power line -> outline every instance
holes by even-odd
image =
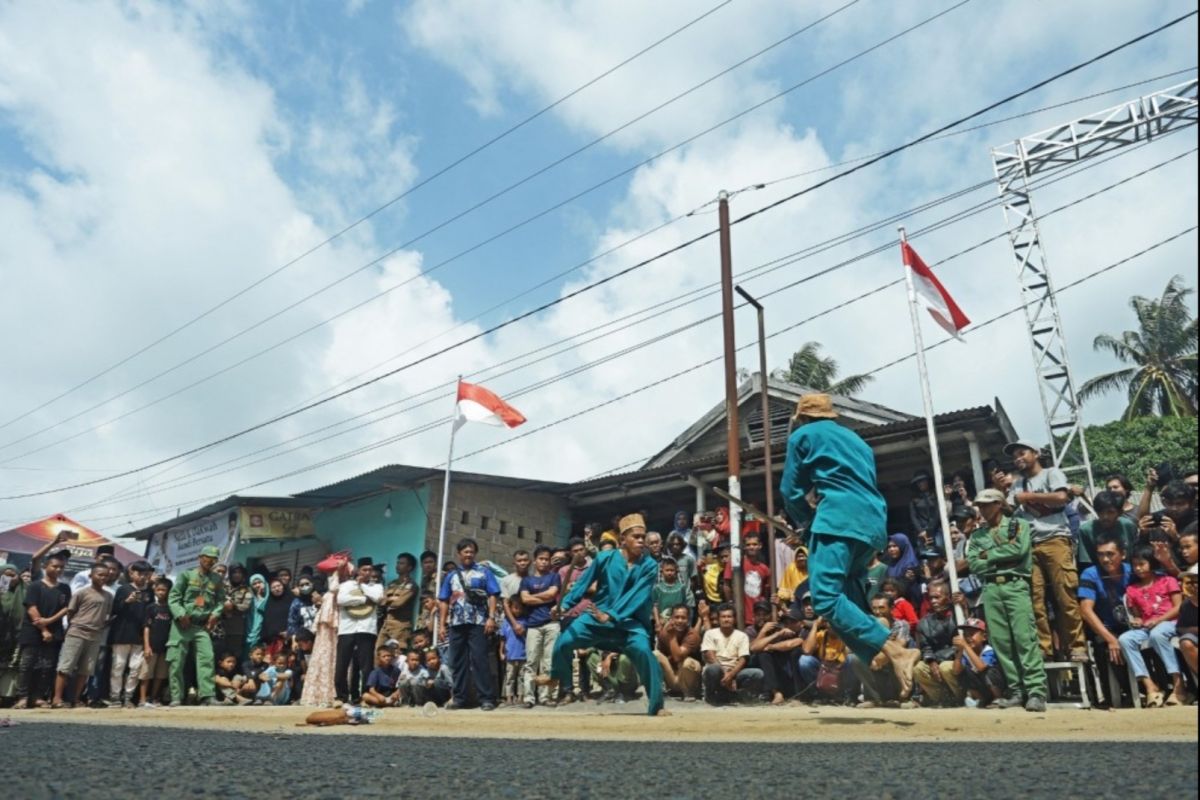
[[[395,416],[444,399],[439,395],[387,415],[305,444],[262,458],[241,466],[212,473],[215,468],[261,454],[330,428],[339,427],[342,423],[335,423],[324,428],[228,461],[200,470],[181,482],[177,479],[148,487],[154,489],[176,489],[283,456],[378,423]],[[718,318],[721,314],[713,314],[633,344],[622,349],[553,376],[518,389],[504,392],[507,398],[516,399],[573,376],[617,359]],[[1047,218],[1128,183],[1196,152],[1197,148],[1192,148],[1106,186],[1048,211],[1042,217]],[[761,300],[802,284],[894,248],[894,240],[884,245],[865,252],[760,295]],[[902,283],[899,279],[884,284],[774,332],[769,338],[773,338]],[[909,238],[916,239],[972,216],[982,210],[999,205],[1001,201],[997,197],[983,208],[964,212],[960,211],[934,223],[915,229]],[[444,424],[443,418],[401,432],[367,447],[374,449],[438,428]],[[1009,231],[1003,231],[935,262],[931,266],[941,266],[992,242],[1007,236]],[[133,499],[138,493],[121,497],[111,498],[70,509],[69,514]],[[396,404],[454,385],[451,381],[388,405]],[[1034,184],[1037,189],[1060,181],[1071,175],[1060,175],[1052,179],[1044,179]],[[536,361],[510,369],[491,377],[494,379],[523,369]],[[694,302],[690,300],[660,311],[660,316]],[[1088,163],[1085,168],[1097,167],[1114,156]],[[894,215],[877,224],[882,226],[904,215]],[[580,345],[573,345],[550,356],[557,355]],[[710,359],[692,368],[699,368],[711,363]],[[610,334],[601,334],[588,341],[594,341]],[[374,412],[368,411],[351,418],[361,417]],[[957,196],[962,192],[954,192],[949,197]],[[747,274],[754,272],[758,268],[752,268]],[[795,258],[791,263],[803,258]],[[744,281],[746,276],[738,276]],[[362,454],[357,450],[353,454]]]
[[[733,0],[724,0],[712,8],[682,25],[544,107],[481,144],[354,221],[202,313],[147,344],[133,353],[50,399],[0,425],[0,430],[31,415],[86,386],[195,324],[371,219],[390,207],[573,97],[730,4]]]
[[[1098,92],[1093,93],[1046,106],[931,137],[930,141],[940,140],[962,135],[1004,123],[1069,106],[1082,102],[1150,83],[1197,71],[1197,66],[1189,67]],[[863,161],[887,152],[883,150],[817,168],[796,173],[759,184],[756,187],[766,188],[781,183]]]
[[[724,356],[719,355],[712,358],[566,416],[458,457],[461,460],[502,447],[614,404],[688,374],[694,374],[695,370],[720,361]],[[1197,226],[1193,225],[1113,263],[1098,269],[1064,285],[1059,291],[1067,291],[1141,257],[1197,230]],[[343,459],[336,457],[313,465],[233,490],[233,494],[319,468]],[[164,508],[152,509],[134,516],[138,519],[183,505],[194,505],[228,496],[223,493],[201,498]],[[984,321],[973,325],[961,335],[968,336],[975,331],[1021,311],[1023,307],[1017,306]],[[876,368],[864,374],[872,375],[915,357],[915,351],[900,358]],[[370,445],[345,456],[351,457],[373,449],[379,445]],[[946,338],[926,347],[926,352],[954,339]],[[93,522],[129,516],[121,514],[110,517],[93,518]],[[755,346],[754,342],[739,346],[739,350]],[[767,337],[772,338],[783,331],[777,331]],[[445,420],[440,420],[439,424],[445,425]]]
[[[717,231],[710,230],[621,270],[445,347],[322,399],[169,457],[109,476],[46,490],[3,496],[0,500],[13,500],[46,495],[93,485],[136,474],[241,437],[340,398],[505,328],[684,249],[708,238]],[[1161,32],[1195,15],[1193,11],[1126,42],[1006,97],[960,119],[921,136],[907,144],[892,148],[887,154],[841,172],[777,201],[772,202],[735,220],[732,224],[739,224],[834,182],[930,138],[935,135],[1036,90]],[[940,13],[946,13],[957,6]]]
[[[852,0],[844,5],[752,54],[699,83],[538,169],[387,251],[368,262],[299,298],[280,309],[139,383],[52,424],[0,446],[0,450],[46,432],[124,396],[189,364],[281,316],[472,213],[648,117],[855,5],[861,0]],[[570,203],[747,113],[747,110],[651,158],[620,172],[437,263],[432,265],[353,306],[276,344],[266,352],[304,335],[420,278],[424,277]],[[239,367],[245,360],[228,368]],[[753,110],[766,103],[760,103],[749,110]],[[960,5],[971,1],[961,0]]]

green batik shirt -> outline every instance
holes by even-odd
[[[1010,537],[1010,517],[1003,516],[994,528],[981,527],[972,532],[967,546],[966,557],[971,574],[982,580],[1003,576],[1028,579],[1032,575],[1031,528],[1026,520],[1016,518],[1014,531]]]
[[[172,615],[176,619],[187,615],[194,623],[205,623],[212,614],[221,615],[225,599],[224,583],[221,576],[214,571],[204,575],[197,569],[190,569],[178,575],[168,595],[168,605]]]

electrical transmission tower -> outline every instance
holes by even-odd
[[[1066,343],[1054,289],[1029,188],[1031,177],[1159,137],[1197,123],[1197,83],[1195,79],[1048,129],[992,149],[994,168],[1016,265],[1042,406],[1055,465],[1070,473],[1082,472],[1091,493],[1095,489],[1076,390],[1070,368]]]

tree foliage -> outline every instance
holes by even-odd
[[[1085,435],[1096,481],[1101,483],[1108,475],[1119,473],[1128,476],[1135,485],[1140,487],[1147,470],[1165,461],[1170,463],[1180,472],[1197,468],[1197,437],[1200,430],[1197,418],[1193,417],[1144,417],[1131,420],[1119,420],[1103,425],[1086,427]]]
[[[1184,286],[1181,276],[1175,276],[1168,283],[1159,300],[1135,295],[1129,302],[1138,320],[1138,330],[1125,331],[1119,337],[1106,334],[1098,335],[1093,342],[1094,350],[1108,352],[1128,366],[1090,379],[1080,388],[1079,396],[1082,401],[1115,390],[1124,390],[1128,403],[1121,418],[1126,420],[1149,416],[1170,416],[1195,417],[1197,405],[1197,319],[1191,315],[1185,299],[1194,291]]]
[[[873,376],[863,375],[850,375],[838,381],[839,365],[834,358],[821,355],[821,344],[809,341],[791,356],[787,369],[782,371],[784,379],[792,383],[819,391],[846,396],[852,396],[858,394],[873,380]]]

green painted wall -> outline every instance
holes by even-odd
[[[328,543],[332,552],[350,549],[355,559],[369,555],[376,563],[388,564],[388,576],[392,577],[396,556],[402,552],[409,552],[418,557],[423,550],[430,488],[426,485],[414,490],[399,490],[319,512],[315,519],[318,538]],[[390,518],[385,517],[385,510],[390,502],[392,509]]]

